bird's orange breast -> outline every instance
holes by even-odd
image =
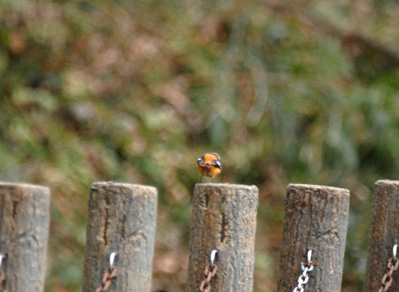
[[[212,178],[219,174],[221,172],[219,158],[215,154],[211,153],[205,153],[198,161],[198,168],[201,174]]]

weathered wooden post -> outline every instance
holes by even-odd
[[[380,180],[375,183],[374,190],[372,211],[371,226],[369,241],[369,251],[364,291],[367,292],[377,292],[381,286],[381,281],[384,274],[388,272],[387,265],[387,260],[393,256],[393,246],[399,243],[399,181]],[[399,270],[392,274],[392,284],[388,291],[399,291]]]
[[[46,187],[26,184],[8,183],[0,183],[0,253],[6,257],[2,260],[1,272],[4,278],[0,287],[0,291],[36,292],[43,291],[44,286],[46,253],[48,238],[49,220],[50,190]]]
[[[157,190],[153,187],[137,185],[107,182],[99,182],[92,185],[89,203],[86,256],[84,266],[84,276],[83,291],[88,292],[100,291],[106,285],[110,285],[110,290],[119,292],[150,291],[156,220],[157,200]],[[109,260],[111,253],[116,253],[113,266],[116,270],[111,269]],[[108,277],[102,277],[107,273],[111,274],[115,272],[116,278]]]
[[[349,211],[349,190],[325,186],[298,184],[289,184],[287,188],[286,208],[284,222],[284,231],[280,259],[280,272],[278,286],[278,292],[291,292],[298,286],[298,278],[302,274],[301,263],[307,264],[307,256],[308,250],[312,250],[312,262],[317,265],[313,267],[313,271],[308,272],[309,280],[306,284],[305,291],[320,291],[337,292],[341,290],[342,272]]]
[[[211,291],[232,291],[249,292],[253,291],[254,251],[254,245],[256,226],[256,218],[258,203],[258,189],[254,186],[227,184],[197,184],[194,189],[191,225],[191,232],[190,253],[187,292],[197,292],[204,279],[204,270],[210,263],[210,254],[213,249],[218,251],[215,261],[217,267],[216,276],[209,283],[212,287]]]

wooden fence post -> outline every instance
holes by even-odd
[[[278,284],[278,292],[292,292],[298,283],[298,277],[302,274],[301,263],[307,263],[307,256],[308,250],[312,250],[312,259],[317,265],[309,274],[310,278],[305,287],[305,291],[318,291],[339,292],[341,288],[344,255],[348,220],[349,210],[349,191],[345,189],[314,185],[296,184],[289,184],[287,188],[286,208],[284,222],[284,231],[280,259],[280,272]]]
[[[93,292],[101,286],[104,273],[110,268],[109,258],[111,253],[116,252],[115,265],[117,277],[109,281],[111,291],[126,292],[133,292],[137,291],[144,292],[150,292],[156,219],[157,201],[157,190],[153,187],[137,185],[107,182],[99,182],[92,185],[89,203],[86,256],[84,266],[83,292]]]
[[[197,292],[204,278],[204,269],[210,262],[209,258],[212,250],[217,249],[218,253],[215,263],[217,267],[217,277],[211,280],[211,291],[232,291],[249,292],[253,291],[254,251],[254,245],[256,226],[256,216],[258,204],[258,189],[254,186],[227,184],[197,184],[194,189],[191,225],[191,237],[187,292]]]
[[[381,280],[383,276],[387,271],[387,260],[392,257],[394,244],[399,244],[399,181],[380,180],[375,183],[374,189],[371,226],[369,241],[369,252],[368,256],[364,292],[377,292],[381,286]],[[388,291],[399,291],[399,270],[393,273],[393,280],[392,285]]]
[[[26,184],[8,183],[0,183],[0,253],[6,256],[2,263],[1,271],[5,278],[0,287],[0,291],[37,292],[43,291],[45,274],[45,264],[47,247],[49,222],[50,190],[46,187]]]

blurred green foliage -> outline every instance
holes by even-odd
[[[0,178],[4,181],[24,181],[47,185],[52,189],[51,230],[47,284],[47,291],[81,291],[88,195],[91,183],[100,179],[155,185],[160,193],[159,216],[154,266],[154,290],[183,291],[187,266],[191,190],[199,178],[195,164],[196,158],[207,150],[221,153],[224,168],[217,181],[258,185],[260,191],[259,226],[256,249],[255,291],[275,291],[282,227],[286,184],[292,182],[323,184],[351,189],[351,210],[343,291],[361,291],[365,267],[371,195],[374,181],[383,178],[396,179],[399,168],[399,53],[392,48],[399,48],[399,32],[396,25],[399,14],[399,1],[278,1],[129,1],[1,0],[0,5]]]

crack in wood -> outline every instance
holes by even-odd
[[[122,209],[124,213],[122,218],[121,225],[121,236],[122,240],[125,240],[125,230],[126,218],[127,218],[125,213],[126,211],[126,201],[124,200],[122,201],[123,207],[123,209]]]
[[[222,216],[221,229],[220,233],[221,235],[220,239],[221,241],[219,242],[223,243],[224,242],[226,237],[227,237],[227,226],[228,224],[226,216],[224,212],[222,212]]]
[[[135,235],[136,235],[136,234],[141,228],[142,227],[138,227],[136,228],[131,232],[128,234],[127,239],[129,239]]]
[[[109,214],[108,209],[106,206],[105,213],[105,217],[104,228],[103,237],[105,246],[107,246],[107,234],[108,224]]]
[[[124,241],[125,237],[125,228],[126,216],[124,213],[121,223],[121,237]]]
[[[209,205],[209,194],[205,194],[205,205],[207,209]]]
[[[17,214],[17,211],[18,201],[13,201],[13,202],[12,217],[15,218]]]
[[[108,243],[107,238],[108,223],[109,217],[109,213],[108,209],[110,204],[109,199],[108,197],[105,197],[105,203],[106,201],[105,210],[104,226],[103,237],[105,246],[107,246]]]

